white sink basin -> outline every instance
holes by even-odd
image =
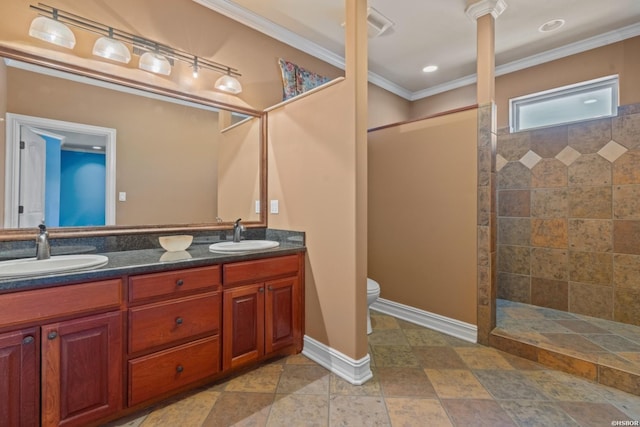
[[[20,277],[24,277],[49,274],[85,270],[101,267],[108,263],[108,259],[106,256],[94,254],[78,254],[74,255],[64,255],[54,256],[45,260],[38,260],[34,258],[19,259],[0,262],[0,278]]]
[[[233,241],[215,243],[209,246],[209,250],[212,252],[233,253],[255,251],[263,250],[278,247],[280,242],[265,240],[244,240],[239,242],[231,242]]]

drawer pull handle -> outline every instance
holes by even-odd
[[[33,343],[35,340],[33,336],[26,336],[23,340],[23,344],[25,344],[25,345]]]
[[[48,337],[49,341],[50,340],[56,339],[58,335],[56,331],[53,331],[49,333],[47,337]]]
[[[184,371],[184,367],[182,365],[178,365],[176,369],[176,372],[179,373],[183,372]]]
[[[176,282],[176,286],[182,286],[184,283],[183,279],[178,279]]]
[[[175,322],[178,326],[179,325],[183,324],[183,318],[179,317],[178,316],[175,320]]]

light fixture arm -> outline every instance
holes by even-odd
[[[117,40],[132,46],[134,53],[139,54],[146,52],[153,52],[161,54],[171,61],[175,60],[187,63],[194,66],[194,71],[196,68],[203,68],[238,77],[242,74],[236,69],[220,63],[204,59],[193,54],[158,42],[153,40],[118,29],[106,25],[38,2],[38,5],[30,5],[30,8],[37,11],[39,15],[45,16],[80,29],[91,32]]]

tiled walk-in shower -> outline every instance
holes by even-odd
[[[494,343],[500,348],[562,370],[640,395],[640,327],[636,326],[558,310],[498,299],[497,304],[497,327],[492,333]]]

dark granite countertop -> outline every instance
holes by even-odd
[[[194,243],[186,251],[178,252],[167,252],[160,248],[107,252],[101,253],[110,259],[105,266],[90,270],[20,278],[0,279],[0,293],[42,288],[89,281],[101,280],[129,275],[156,272],[240,261],[257,259],[294,254],[305,251],[305,245],[281,242],[279,247],[260,251],[254,251],[241,254],[235,254],[213,253],[209,251],[209,245],[205,243]]]

